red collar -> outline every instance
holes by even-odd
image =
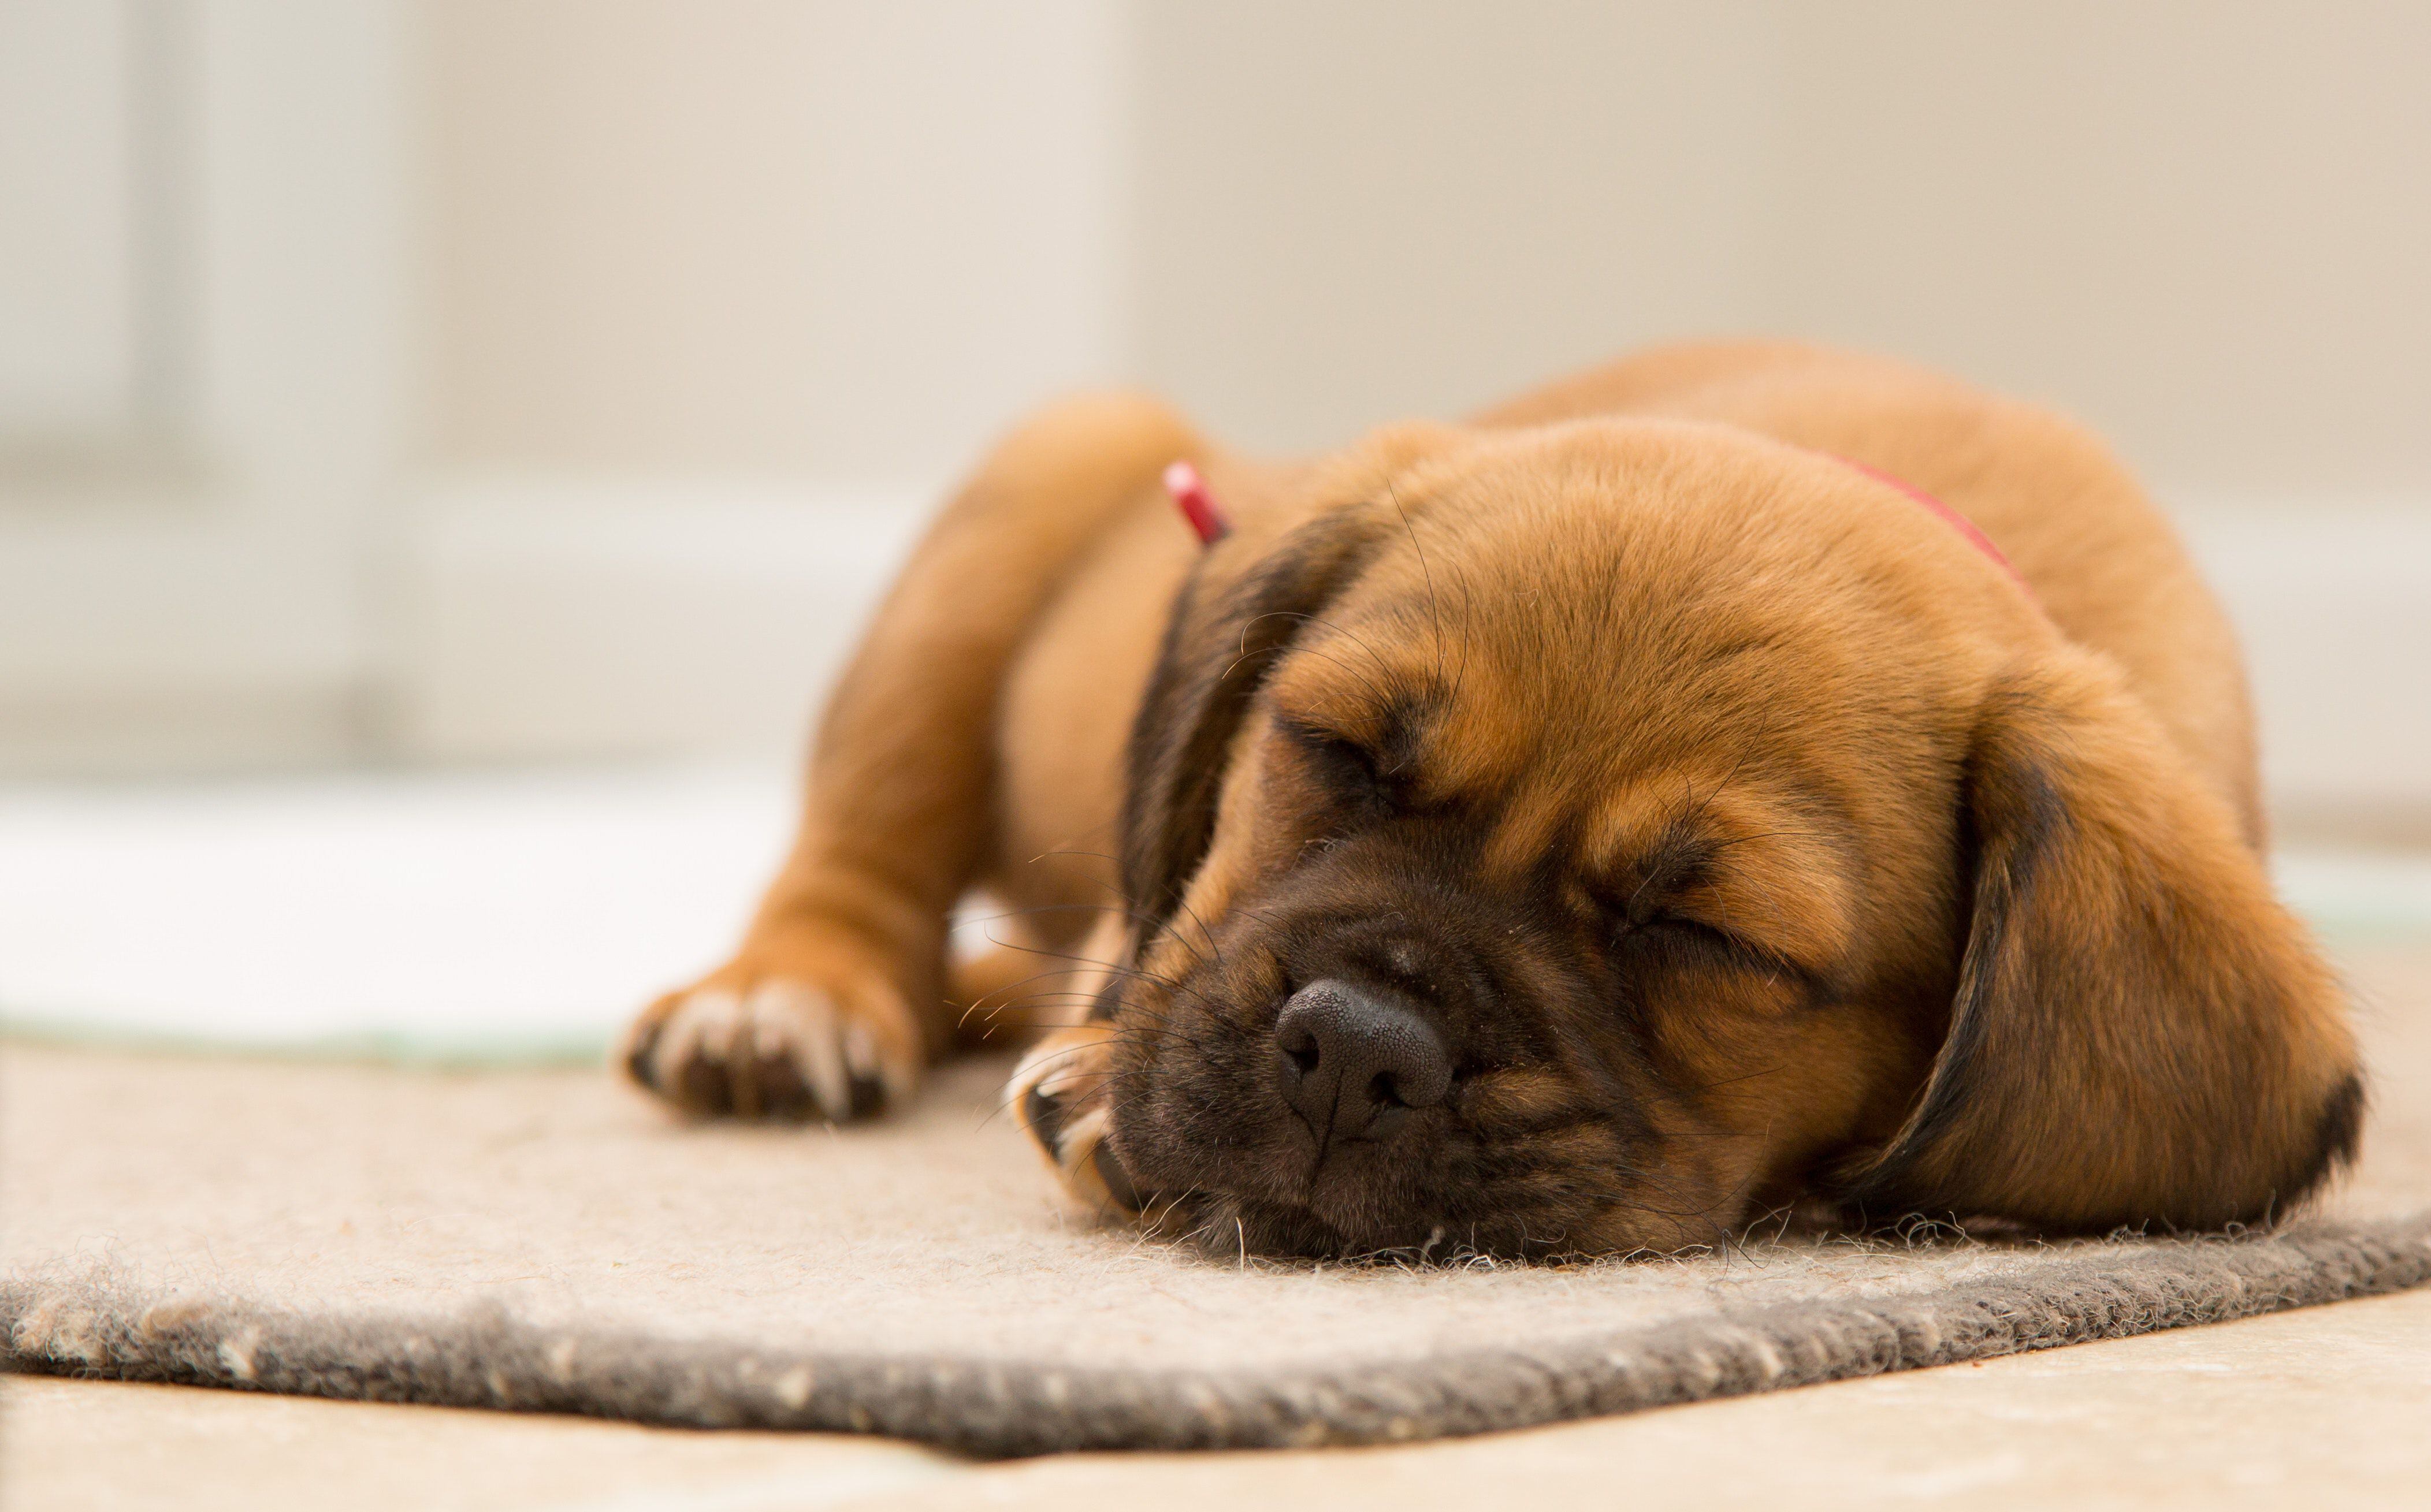
[[[2006,573],[2038,605],[2031,585],[1998,547],[1974,523],[1950,505],[1900,477],[1853,458],[1834,453],[1823,454],[1900,492],[1943,521]]]
[[[1186,459],[1178,459],[1169,464],[1163,475],[1164,487],[1203,547],[1211,546],[1232,532],[1231,523],[1194,465]]]

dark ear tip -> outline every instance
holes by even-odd
[[[1817,1194],[1832,1205],[1848,1223],[1862,1228],[1870,1227],[1934,1205],[1912,1198],[1904,1188],[1905,1165],[1896,1149],[1875,1148],[1853,1153],[1824,1172],[1815,1183]]]
[[[2360,1072],[2349,1072],[2331,1091],[2316,1119],[2314,1141],[2291,1181],[2291,1198],[2302,1199],[2335,1171],[2352,1165],[2359,1146],[2362,1122],[2370,1101]]]
[[[2147,1213],[2142,1220],[2190,1232],[2206,1232],[2234,1222],[2267,1222],[2301,1204],[2335,1173],[2352,1165],[2358,1149],[2369,1095],[2360,1072],[2349,1072],[2331,1088],[2315,1117],[2312,1137],[2284,1180],[2255,1208],[2251,1196],[2194,1205],[2172,1217],[2165,1212]],[[1864,1152],[1842,1162],[1819,1182],[1819,1189],[1857,1227],[1869,1227],[1908,1215],[1955,1213],[1966,1205],[1953,1201],[1895,1150]],[[2044,1234],[2095,1233],[2138,1220],[2109,1214],[2072,1221],[2014,1214],[2026,1227]]]

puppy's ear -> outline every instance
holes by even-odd
[[[2086,1231],[2148,1223],[2201,1229],[2282,1213],[2353,1153],[2363,1096],[2341,996],[2302,926],[2272,900],[2260,858],[2241,841],[2232,811],[2179,755],[2103,657],[2071,650],[2002,685],[1985,709],[1964,786],[1972,845],[1971,912],[1948,1032],[1918,1105],[1892,1143],[1860,1178],[1854,1194],[1865,1210],[2007,1216],[2046,1229]]]
[[[1345,507],[1309,520],[1263,555],[1243,560],[1251,543],[1227,544],[1211,552],[1182,590],[1166,628],[1160,656],[1132,728],[1128,751],[1121,861],[1125,889],[1140,926],[1149,929],[1168,917],[1211,844],[1218,795],[1235,737],[1270,670],[1306,624],[1354,575],[1377,544],[1382,531],[1368,512]]]

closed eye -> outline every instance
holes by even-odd
[[[1344,801],[1381,810],[1390,810],[1400,805],[1408,789],[1408,775],[1385,762],[1376,751],[1357,739],[1328,727],[1286,718],[1278,724],[1300,753],[1322,786]]]
[[[1632,937],[1653,936],[1735,956],[1743,957],[1756,953],[1752,946],[1728,931],[1700,920],[1673,914],[1660,913],[1639,922],[1624,924],[1625,932]]]
[[[1619,930],[1621,947],[1668,951],[1728,969],[1794,980],[1813,992],[1820,987],[1808,970],[1758,943],[1703,920],[1660,911],[1637,922],[1623,921]]]

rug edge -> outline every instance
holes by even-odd
[[[2431,1211],[2393,1221],[2320,1226],[2259,1238],[2162,1241],[2152,1248],[2052,1263],[2032,1277],[1985,1280],[1869,1299],[1765,1304],[1572,1338],[1542,1347],[1462,1350],[1409,1360],[1224,1371],[1074,1366],[969,1358],[760,1349],[743,1340],[669,1338],[631,1330],[553,1327],[524,1321],[492,1301],[443,1313],[307,1313],[243,1299],[201,1300],[97,1264],[77,1274],[0,1280],[0,1370],[380,1402],[571,1413],[673,1426],[844,1431],[891,1435],[991,1457],[1084,1450],[1274,1448],[1387,1443],[1514,1429],[2158,1332],[2404,1289],[2431,1282]]]

